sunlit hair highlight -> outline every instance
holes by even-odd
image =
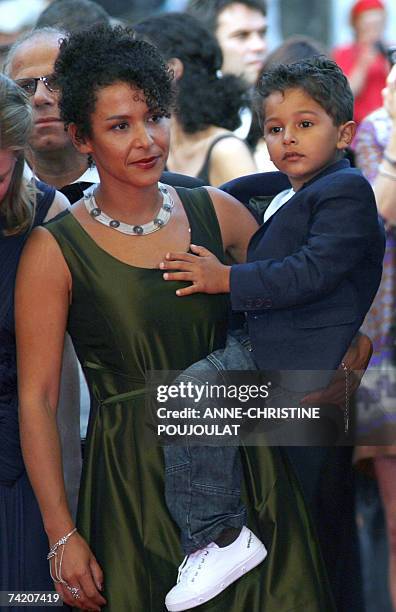
[[[15,235],[25,232],[31,225],[34,214],[37,190],[24,179],[25,152],[32,127],[32,109],[28,98],[21,88],[5,75],[0,74],[0,149],[10,151],[14,153],[16,160],[9,187],[0,205],[0,212],[5,222],[4,234]]]

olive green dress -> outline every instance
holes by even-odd
[[[165,594],[175,584],[178,566],[183,558],[177,529],[168,512],[164,496],[164,470],[162,449],[154,444],[148,444],[144,433],[149,425],[144,396],[145,374],[148,370],[180,370],[222,346],[226,335],[228,304],[226,296],[198,294],[180,299],[174,294],[180,283],[163,281],[161,270],[135,267],[121,262],[100,248],[70,213],[66,211],[46,226],[58,242],[71,273],[73,290],[68,322],[68,328],[85,373],[90,390],[92,403],[79,504],[78,528],[90,544],[104,572],[104,593],[108,603],[104,610],[114,612],[163,612]],[[248,509],[248,524],[270,550],[265,561],[199,610],[217,612],[329,612],[334,610],[316,541],[299,492],[286,460],[278,449],[248,447],[241,449],[245,475],[244,500]],[[190,223],[192,243],[205,246],[219,257],[223,257],[220,231],[212,203],[204,189],[178,189]]]

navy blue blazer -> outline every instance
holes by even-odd
[[[258,230],[251,239],[248,250],[247,263],[234,265],[231,272],[231,301],[233,310],[246,312],[255,359],[260,369],[288,370],[332,370],[337,368],[353,338],[359,329],[377,291],[381,279],[385,240],[382,224],[378,217],[374,195],[370,185],[359,170],[351,168],[348,160],[341,160],[328,167],[306,184],[264,224]],[[291,186],[286,176],[278,172],[251,175],[234,180],[221,187],[247,205],[253,205],[256,213],[261,214],[275,194]]]

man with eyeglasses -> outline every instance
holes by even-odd
[[[99,179],[95,167],[89,167],[87,156],[81,154],[74,147],[61,119],[58,105],[59,95],[53,74],[54,66],[59,50],[59,44],[67,33],[51,28],[43,28],[32,32],[17,41],[11,48],[5,63],[5,72],[23,88],[30,98],[34,115],[34,126],[30,141],[31,150],[28,154],[29,163],[35,174],[41,180],[63,191],[72,203],[82,197],[82,190]]]
[[[32,97],[36,93],[38,82],[42,81],[48,90],[48,91],[53,92],[58,90],[55,79],[54,75],[48,75],[46,76],[34,77],[22,79],[18,79],[17,83],[26,92],[28,96]]]

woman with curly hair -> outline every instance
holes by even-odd
[[[197,177],[203,180],[204,184],[218,186],[227,181],[237,177],[255,172],[257,169],[250,150],[246,144],[232,133],[240,124],[239,109],[245,105],[246,87],[242,80],[233,75],[221,75],[222,55],[221,50],[214,36],[195,18],[185,13],[166,13],[161,15],[150,17],[134,26],[137,37],[146,39],[157,47],[172,69],[174,74],[176,97],[176,106],[171,126],[171,145],[167,165],[169,170]]]
[[[212,188],[176,189],[159,184],[169,149],[169,116],[172,104],[172,77],[155,48],[146,42],[134,40],[130,30],[102,27],[74,34],[62,43],[55,69],[62,116],[79,151],[93,156],[101,182],[83,199],[51,223],[34,231],[25,249],[19,271],[16,294],[21,433],[25,459],[40,506],[50,545],[49,561],[56,588],[68,604],[90,610],[162,612],[166,595],[174,584],[182,554],[177,527],[165,504],[163,453],[150,434],[153,424],[147,409],[146,373],[152,370],[181,370],[224,344],[227,328],[228,301],[224,295],[197,295],[182,301],[175,294],[185,283],[163,281],[160,263],[169,250],[189,250],[192,241],[214,251],[221,260],[226,252],[239,262],[244,260],[249,239],[258,226],[246,209],[231,197]],[[248,522],[270,550],[267,561],[248,573],[201,610],[236,612],[243,610],[277,612],[304,605],[312,612],[332,611],[319,551],[298,489],[283,457],[276,449],[248,447],[242,450],[245,484],[242,499],[248,510]],[[92,401],[80,496],[77,531],[67,505],[61,473],[60,448],[55,418],[63,337],[68,328],[86,376]]]
[[[50,576],[44,558],[46,547],[46,539],[40,514],[25,469],[20,446],[18,420],[18,405],[14,319],[14,288],[17,265],[24,245],[33,227],[63,210],[67,205],[66,199],[52,188],[39,182],[28,184],[23,177],[25,153],[32,126],[32,111],[28,98],[18,86],[4,75],[0,75],[0,296],[0,497],[0,591],[47,590],[51,588]],[[28,308],[23,315],[29,319],[31,315]]]

